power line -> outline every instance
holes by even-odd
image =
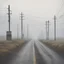
[[[59,19],[63,17],[64,15],[64,14],[60,16],[59,15]]]
[[[60,12],[64,4],[63,0],[62,1],[63,3],[60,8],[57,14],[57,16]]]

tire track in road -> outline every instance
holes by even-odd
[[[36,45],[34,43],[35,50],[36,62],[36,64],[45,64],[45,61],[42,57],[38,50]]]
[[[36,61],[35,51],[34,42],[33,43],[33,64],[37,64]]]
[[[35,48],[36,60],[37,64],[64,64],[64,62],[62,58],[55,52],[47,47],[42,43],[38,41],[35,41],[35,46],[34,44]]]

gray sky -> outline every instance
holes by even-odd
[[[8,18],[7,13],[7,8],[10,3],[12,12],[11,19],[11,27],[12,25],[11,29],[13,33],[13,37],[16,37],[17,32],[16,34],[17,28],[17,24],[19,24],[19,37],[20,35],[20,13],[23,12],[24,16],[24,32],[26,37],[27,28],[26,30],[27,24],[29,24],[29,36],[32,37],[36,38],[38,36],[42,34],[44,36],[41,38],[45,38],[45,21],[50,20],[50,38],[53,38],[53,20],[54,14],[55,16],[58,12],[60,8],[61,8],[60,12],[57,17],[57,37],[63,37],[64,36],[63,32],[64,34],[64,22],[62,21],[64,21],[63,17],[59,18],[59,16],[63,15],[64,11],[63,13],[64,9],[64,4],[62,8],[61,7],[64,2],[64,1],[60,0],[0,0],[0,27],[1,31],[0,29],[0,35],[6,35],[5,31],[9,30],[8,29],[8,27],[7,16]]]

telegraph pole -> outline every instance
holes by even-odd
[[[48,22],[48,41],[49,39],[49,20]]]
[[[11,40],[12,39],[12,35],[10,29],[10,17],[11,11],[10,13],[11,9],[10,11],[10,5],[8,5],[8,18],[9,28],[6,34],[6,36],[7,40]]]
[[[54,40],[56,40],[56,16],[54,16]]]
[[[10,16],[11,12],[10,14],[11,9],[10,11],[10,5],[8,5],[8,16],[9,28],[9,32],[10,30]]]
[[[29,32],[28,34],[29,30],[29,24],[27,24],[27,40],[29,36]]]
[[[49,21],[46,21],[46,40],[49,40]]]
[[[23,13],[21,11],[21,39],[25,38],[24,37],[23,30]]]
[[[19,37],[19,25],[17,23],[17,40]]]
[[[47,20],[45,26],[46,24],[46,41],[47,39]]]

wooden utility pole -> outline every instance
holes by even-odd
[[[12,38],[12,34],[10,28],[10,17],[11,11],[10,13],[11,9],[10,11],[10,5],[8,5],[8,19],[9,27],[7,28],[9,28],[7,32],[6,33],[6,38],[7,40],[11,40]]]
[[[24,37],[23,30],[23,13],[21,11],[21,39],[25,38]]]
[[[9,28],[9,32],[10,30],[10,16],[11,12],[10,14],[11,9],[10,11],[10,5],[8,5],[8,16]]]
[[[47,20],[45,26],[46,24],[46,41],[47,39]]]
[[[46,40],[49,40],[49,21],[46,21]]]
[[[19,25],[17,23],[17,39],[19,39]]]
[[[49,39],[49,20],[48,22],[48,41]]]
[[[29,24],[27,24],[27,40],[29,37]]]
[[[56,40],[56,16],[54,16],[54,40]]]

